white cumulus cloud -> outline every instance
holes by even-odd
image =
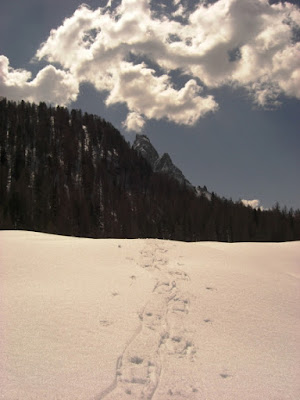
[[[179,90],[174,89],[167,74],[157,77],[152,69],[147,68],[144,64],[133,65],[132,63],[123,62],[120,66],[120,70],[110,94],[106,101],[107,106],[113,104],[120,102],[125,102],[130,111],[141,114],[150,119],[153,118],[160,119],[165,118],[179,124],[183,124],[192,125],[203,115],[207,112],[216,109],[217,105],[211,96],[205,98],[198,95],[200,89],[195,80],[191,80],[186,83],[184,87]]]
[[[254,209],[259,209],[263,210],[263,208],[264,207],[260,206],[260,200],[256,199],[250,200],[246,200],[244,199],[240,201],[246,206],[250,207]]]
[[[143,117],[139,114],[135,112],[130,112],[127,116],[126,120],[123,122],[123,126],[128,130],[130,131],[141,132],[145,124],[145,121]]]
[[[279,104],[278,98],[282,94],[300,99],[300,43],[295,34],[300,28],[300,8],[287,2],[272,5],[266,0],[219,0],[212,3],[201,1],[191,10],[184,1],[172,0],[174,12],[161,14],[150,0],[122,0],[116,8],[110,2],[107,7],[91,10],[88,6],[82,5],[56,29],[52,30],[47,40],[41,45],[36,54],[36,59],[60,64],[62,71],[48,65],[32,82],[27,71],[12,70],[7,67],[3,87],[12,92],[14,86],[18,88],[31,86],[35,87],[34,96],[44,95],[50,78],[56,82],[61,82],[65,95],[53,88],[47,96],[63,103],[75,99],[81,82],[88,82],[98,90],[108,92],[106,104],[124,103],[128,109],[128,116],[123,125],[129,129],[141,131],[147,119],[166,119],[178,124],[192,125],[209,112],[214,112],[219,108],[216,101],[208,90],[226,85],[246,88],[256,104],[265,107],[273,107]],[[185,83],[180,87],[172,78],[172,71],[181,74]]]
[[[0,95],[17,100],[23,99],[29,101],[35,102],[44,101],[51,103],[64,105],[76,100],[79,91],[78,82],[71,74],[66,71],[57,69],[53,66],[49,65],[42,69],[32,81],[31,79],[31,73],[25,70],[15,69],[9,66],[9,60],[4,56],[0,56]]]

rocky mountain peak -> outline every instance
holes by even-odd
[[[158,159],[159,159],[159,155],[158,153],[151,143],[148,137],[145,135],[137,134],[135,140],[133,144],[133,149],[134,149],[139,152],[141,156],[145,158],[149,163],[154,171],[155,169],[155,165]]]
[[[157,161],[155,166],[155,170],[159,172],[162,172],[170,175],[183,185],[185,183],[190,185],[190,184],[185,177],[180,169],[174,165],[168,153],[164,153]]]
[[[212,194],[207,190],[206,186],[201,187],[201,186],[194,187],[185,177],[182,172],[178,167],[174,165],[170,156],[167,152],[160,156],[154,147],[151,143],[149,138],[145,135],[138,134],[133,144],[133,148],[141,154],[150,164],[154,172],[158,172],[167,174],[177,180],[180,184],[184,184],[192,190],[193,190],[198,197],[204,196],[209,200],[211,200]]]
[[[133,148],[141,154],[150,164],[155,172],[165,173],[171,176],[175,179],[182,184],[186,184],[191,186],[190,182],[185,178],[181,170],[173,164],[172,160],[168,153],[164,153],[161,157],[151,143],[149,139],[146,135],[136,135],[136,138],[133,144]]]

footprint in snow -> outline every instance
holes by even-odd
[[[130,362],[134,364],[141,364],[143,363],[143,359],[137,356],[132,357],[130,358]]]
[[[106,327],[112,325],[112,322],[108,320],[100,320],[99,323],[101,326]]]
[[[226,378],[232,377],[232,375],[225,373],[221,373],[220,376],[224,379],[228,379]]]

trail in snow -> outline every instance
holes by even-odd
[[[1,398],[8,400],[16,399],[105,400],[172,400],[237,399],[254,400],[269,399],[296,400],[300,399],[299,372],[300,325],[299,310],[299,276],[300,243],[248,243],[232,244],[211,242],[187,243],[155,240],[79,239],[27,232],[5,232],[0,232],[0,355]]]
[[[184,316],[189,313],[190,301],[189,297],[183,290],[190,278],[184,271],[172,268],[169,264],[167,256],[167,249],[150,241],[145,246],[140,255],[139,266],[154,275],[156,282],[149,300],[139,314],[140,325],[127,344],[122,354],[118,357],[114,382],[98,396],[96,400],[116,400],[131,396],[135,399],[148,400],[154,399],[156,391],[160,383],[160,377],[164,370],[164,364],[168,357],[188,358],[192,362],[196,356],[196,350],[192,341],[188,336],[184,324]],[[192,391],[188,398],[193,400]],[[170,388],[169,395],[173,394]]]

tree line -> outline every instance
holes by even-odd
[[[214,194],[210,201],[204,196],[197,196],[191,188],[180,184],[166,174],[153,172],[149,163],[136,152],[112,124],[97,116],[61,107],[51,107],[42,102],[38,105],[22,101],[17,103],[3,98],[0,102],[0,229],[24,229],[66,235],[99,238],[158,238],[188,241],[208,240],[229,241],[283,241],[300,239],[300,211],[281,209],[278,205],[271,210],[254,210],[238,202],[221,198]]]

